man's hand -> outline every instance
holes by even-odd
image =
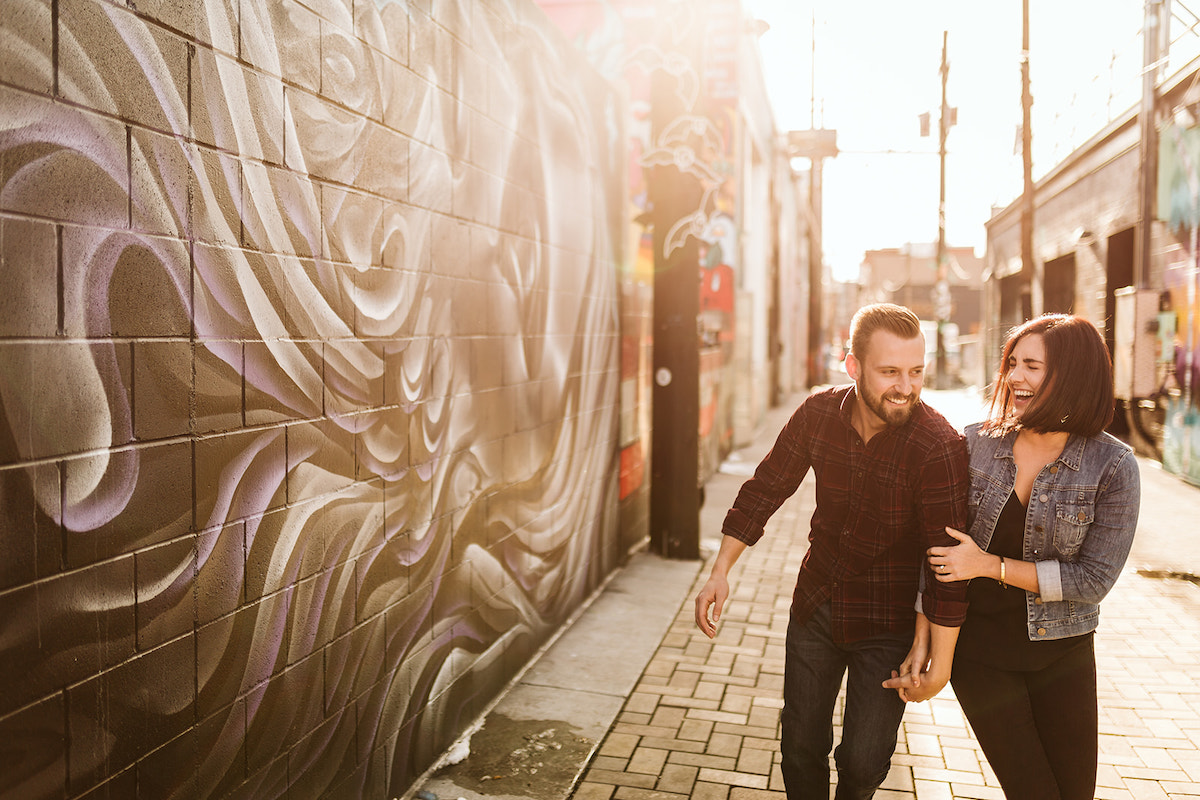
[[[716,635],[716,628],[729,593],[729,587],[727,578],[714,572],[698,594],[695,601],[695,620],[698,627],[707,637],[712,638]]]
[[[699,629],[710,639],[715,636],[718,622],[729,594],[728,574],[747,545],[729,535],[724,535],[720,548],[712,567],[709,579],[696,597],[695,604],[695,620]]]

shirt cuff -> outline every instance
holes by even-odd
[[[1063,600],[1063,592],[1061,566],[1057,560],[1044,560],[1035,562],[1038,580],[1040,597],[1046,602],[1057,602]]]
[[[755,523],[744,513],[738,509],[732,507],[726,515],[722,528],[722,533],[744,543],[749,546],[753,546],[763,535],[765,529]]]
[[[934,597],[927,593],[922,593],[918,598],[918,604],[931,623],[944,627],[960,627],[963,623],[966,616],[968,605],[965,600],[956,600]]]

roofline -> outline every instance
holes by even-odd
[[[1107,125],[1061,160],[1045,175],[1034,184],[1035,198],[1041,189],[1052,183],[1064,172],[1074,166],[1098,146],[1137,124],[1140,108],[1140,101],[1112,119]],[[1180,91],[1186,92],[1192,82],[1200,77],[1200,54],[1160,84],[1158,100]],[[991,216],[985,223],[985,228],[991,228],[994,223],[1018,212],[1023,196],[1019,195],[1006,206]]]

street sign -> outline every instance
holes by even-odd
[[[830,158],[836,157],[838,152],[836,137],[836,130],[828,129],[811,129],[809,130],[793,130],[788,132],[788,148],[790,157],[806,157],[811,159]]]

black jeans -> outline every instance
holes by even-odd
[[[837,800],[868,800],[887,776],[905,706],[894,689],[884,689],[881,685],[902,662],[912,645],[912,633],[881,635],[850,644],[836,644],[831,637],[831,609],[827,603],[817,609],[808,621],[799,625],[793,617],[787,632],[782,721],[782,772],[789,800],[828,800],[830,780],[828,756],[833,742],[833,714],[843,678],[848,673],[842,738],[834,754],[838,772]]]
[[[1097,682],[1092,637],[1088,638],[1045,669],[1030,672],[1001,670],[973,660],[955,659],[951,683],[961,706],[1008,799],[1013,800],[1094,800],[1098,758]]]

